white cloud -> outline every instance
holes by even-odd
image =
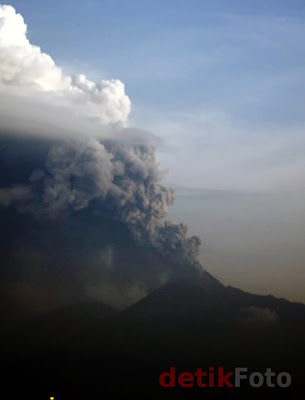
[[[6,93],[15,88],[14,94],[33,94],[33,90],[39,93],[46,92],[50,95],[49,99],[55,101],[63,100],[73,105],[77,105],[86,110],[88,116],[96,118],[107,125],[115,123],[126,124],[130,113],[131,103],[125,92],[124,84],[117,79],[103,80],[97,83],[88,80],[85,75],[65,76],[62,71],[48,54],[42,52],[40,48],[30,43],[27,37],[27,27],[21,15],[16,13],[13,7],[5,5],[0,5],[0,93]]]

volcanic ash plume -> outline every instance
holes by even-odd
[[[51,145],[45,160],[39,168],[31,168],[32,172],[22,182],[0,189],[0,205],[3,210],[17,210],[20,217],[14,216],[12,222],[8,219],[8,226],[3,225],[4,249],[8,227],[12,236],[8,245],[16,241],[16,246],[12,248],[12,255],[8,259],[8,265],[17,265],[17,270],[31,267],[39,273],[30,277],[29,283],[41,283],[41,278],[48,286],[57,274],[71,285],[72,281],[85,283],[87,295],[121,307],[129,303],[137,300],[169,279],[185,276],[195,276],[201,268],[197,260],[200,242],[198,237],[187,237],[187,226],[166,220],[168,208],[174,201],[174,191],[161,184],[163,175],[154,148],[144,145],[121,144],[115,141],[102,142],[95,139],[69,142],[61,141]],[[22,215],[30,215],[37,223],[21,219]],[[132,244],[123,232],[128,231],[136,245]],[[21,149],[13,143],[16,152],[23,158]],[[13,177],[18,178],[17,171]]]
[[[7,134],[0,147],[0,172],[2,177],[0,191],[0,211],[7,221],[2,226],[2,257],[18,271],[18,276],[40,285],[43,279],[49,285],[51,270],[71,285],[71,276],[94,281],[95,293],[102,289],[103,293],[115,290],[121,294],[123,285],[134,296],[142,296],[150,288],[158,286],[172,275],[187,270],[193,274],[201,268],[197,260],[200,242],[198,237],[187,238],[187,226],[166,220],[168,208],[174,201],[174,191],[161,184],[164,174],[160,167],[154,147],[145,132],[139,140],[139,131],[126,127],[130,110],[130,101],[125,92],[123,83],[118,80],[104,80],[98,83],[91,82],[83,75],[65,76],[49,55],[30,43],[26,36],[27,28],[22,17],[11,6],[0,6],[0,97],[7,100],[0,105],[0,132]],[[130,235],[136,247],[122,233],[125,229]],[[11,278],[14,274],[8,270],[4,273]],[[120,244],[116,242],[118,238],[123,238]]]
[[[87,141],[57,144],[52,147],[47,157],[45,168],[34,171],[30,177],[32,197],[26,209],[37,215],[53,218],[60,218],[63,214],[75,212],[88,207],[93,203],[101,210],[126,224],[138,243],[151,245],[163,254],[178,262],[196,264],[196,259],[200,242],[197,237],[186,238],[187,228],[182,224],[176,224],[165,220],[169,207],[174,201],[174,191],[160,183],[163,175],[153,147],[142,145],[122,145],[116,142],[107,141],[103,143],[94,138]]]

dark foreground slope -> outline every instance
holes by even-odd
[[[3,390],[8,384],[12,398],[48,399],[51,395],[58,399],[87,399],[117,398],[129,395],[135,398],[224,398],[296,398],[305,394],[303,379],[305,373],[304,360],[305,306],[269,296],[257,296],[229,287],[224,287],[216,281],[211,285],[206,284],[208,276],[204,276],[201,280],[168,283],[138,303],[121,312],[117,312],[106,306],[95,304],[70,307],[50,313],[20,328],[18,332],[2,340],[3,372]],[[222,367],[228,372],[237,367],[246,367],[251,371],[265,372],[267,367],[276,372],[288,371],[292,377],[292,384],[287,388],[252,388],[245,383],[241,388],[178,388],[160,388],[159,375],[172,367],[176,367],[176,373],[187,371],[194,373],[197,368],[207,370],[209,366]]]

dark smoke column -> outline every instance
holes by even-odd
[[[200,268],[197,258],[201,239],[195,236],[187,238],[187,227],[183,224],[176,224],[165,219],[168,212],[168,208],[174,201],[174,191],[161,183],[164,174],[160,167],[155,150],[152,146],[144,145],[123,145],[114,141],[100,141],[96,139],[81,141],[67,142],[54,145],[49,152],[44,169],[34,171],[30,179],[32,183],[33,198],[38,202],[32,209],[40,212],[50,218],[58,218],[64,213],[72,213],[90,206],[93,202],[105,212],[110,214],[115,218],[126,224],[138,243],[149,245],[156,249],[163,255],[175,263],[188,264],[193,267]]]

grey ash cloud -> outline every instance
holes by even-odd
[[[0,210],[3,218],[1,255],[6,262],[3,276],[49,287],[55,275],[60,282],[60,294],[65,291],[61,286],[71,289],[72,282],[85,287],[84,292],[90,297],[106,297],[108,302],[121,306],[142,297],[149,290],[180,274],[195,274],[203,270],[197,260],[200,242],[198,237],[187,237],[187,226],[167,220],[168,209],[174,202],[174,191],[161,183],[164,175],[157,156],[154,135],[127,126],[131,103],[125,92],[123,83],[118,80],[104,80],[98,83],[91,82],[83,75],[68,77],[54,62],[51,57],[29,42],[23,18],[11,6],[0,6],[0,96],[7,101],[0,104],[1,164]]]
[[[152,146],[142,145],[128,145],[109,140],[103,143],[95,138],[83,141],[77,141],[60,143],[52,146],[49,152],[43,169],[36,169],[30,176],[31,185],[28,190],[32,191],[31,202],[24,205],[25,209],[37,215],[52,218],[60,218],[63,214],[76,212],[87,207],[94,202],[107,213],[127,225],[137,243],[150,244],[163,254],[178,262],[187,263],[197,265],[197,258],[200,241],[197,237],[187,237],[187,227],[182,224],[176,224],[166,219],[168,208],[174,201],[174,190],[163,185],[162,180],[164,174],[160,167],[155,150]]]

